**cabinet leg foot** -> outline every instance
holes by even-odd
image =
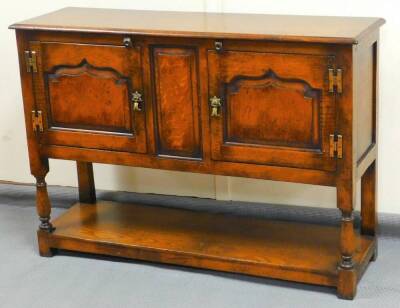
[[[353,269],[344,269],[340,267],[339,268],[338,282],[337,289],[337,293],[338,297],[342,299],[351,300],[355,298],[357,287],[357,277],[356,272],[353,267]]]
[[[54,255],[55,251],[55,249],[50,248],[48,240],[48,232],[44,230],[40,229],[39,229],[37,233],[38,235],[38,244],[39,252],[40,256],[45,257],[51,257]]]

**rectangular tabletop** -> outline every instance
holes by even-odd
[[[240,14],[191,12],[149,11],[87,8],[79,8],[70,7],[14,24],[9,28],[31,30],[43,30],[89,32],[168,36],[197,37],[227,39],[229,38],[282,41],[300,41],[326,43],[354,44],[366,34],[383,24],[385,20],[381,18],[351,17],[305,16],[287,15]]]

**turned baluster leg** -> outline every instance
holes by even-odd
[[[341,253],[338,269],[338,283],[337,288],[338,296],[345,299],[353,299],[356,293],[357,277],[353,257],[355,250],[355,237],[354,222],[353,209],[354,195],[352,191],[351,184],[350,187],[338,187],[338,205],[342,213],[340,233],[340,255]]]
[[[50,201],[48,195],[47,189],[47,185],[44,177],[36,177],[36,200],[37,212],[39,216],[40,222],[39,229],[47,232],[51,232],[53,228],[50,221],[51,207]]]
[[[83,162],[77,161],[78,186],[79,188],[79,201],[85,203],[96,203],[96,195],[92,163],[88,162]]]
[[[377,226],[376,187],[376,162],[373,162],[365,172],[361,179],[361,233],[365,235],[376,236]],[[377,247],[376,245],[374,254],[370,260],[375,261],[377,257]]]
[[[52,232],[54,229],[50,221],[51,208],[51,204],[49,198],[47,189],[47,185],[45,181],[45,177],[48,170],[39,174],[34,174],[36,181],[36,202],[37,212],[39,217],[40,223],[38,233],[39,252],[41,256],[49,257],[53,255],[53,252],[49,245],[48,240],[48,234]]]

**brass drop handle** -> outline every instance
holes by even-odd
[[[214,96],[210,98],[211,112],[211,116],[214,117],[219,117],[220,115],[219,110],[220,112],[221,103],[221,99],[215,96]]]
[[[132,92],[132,96],[131,100],[133,104],[133,110],[138,112],[142,111],[142,108],[141,103],[143,102],[142,98],[142,94],[137,91],[136,90],[133,94]]]

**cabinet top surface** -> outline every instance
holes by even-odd
[[[113,9],[79,8],[69,7],[54,12],[11,25],[13,29],[63,31],[149,35],[230,39],[252,39],[263,40],[296,41],[351,44],[356,43],[366,34],[386,22],[382,18],[350,17],[307,16],[285,15],[237,14],[217,13],[154,11],[122,10]]]

